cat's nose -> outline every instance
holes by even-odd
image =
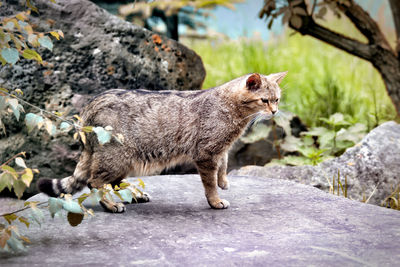
[[[275,114],[277,111],[278,110],[271,110],[272,114]]]

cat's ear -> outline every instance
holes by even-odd
[[[260,88],[261,86],[261,78],[259,74],[258,73],[254,73],[247,78],[246,82],[246,86],[248,90],[256,90]]]
[[[277,82],[275,83],[280,84],[284,77],[287,75],[288,71],[284,71],[286,72],[281,72],[268,75],[267,78],[270,82]]]

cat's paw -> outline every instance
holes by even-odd
[[[224,199],[219,199],[219,200],[212,203],[211,202],[209,203],[212,208],[217,209],[225,209],[229,207],[230,205],[229,201],[228,201]]]
[[[218,185],[221,189],[226,190],[230,189],[229,188],[229,182],[226,178],[225,180],[218,181]]]
[[[100,203],[104,210],[113,213],[121,213],[125,212],[126,208],[124,204],[122,203],[116,203],[100,201]]]
[[[151,201],[151,197],[150,194],[149,194],[145,192],[142,193],[144,194],[139,194],[136,198],[137,202],[140,203],[144,203],[149,202]]]

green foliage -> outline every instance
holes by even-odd
[[[112,194],[121,199],[121,201],[131,203],[134,198],[136,201],[136,196],[142,192],[137,187],[145,188],[142,180],[138,178],[138,187],[125,181],[114,188],[109,184],[100,189],[92,189],[89,194],[84,193],[74,199],[71,194],[62,195],[58,198],[50,197],[47,201],[39,203],[37,202],[25,202],[24,208],[9,214],[1,214],[0,216],[8,225],[0,223],[0,250],[13,251],[22,251],[26,250],[25,243],[31,243],[27,237],[23,236],[18,233],[18,227],[15,222],[23,223],[28,229],[33,222],[40,226],[45,217],[43,211],[44,209],[38,207],[41,206],[47,208],[52,218],[58,217],[63,218],[65,213],[67,213],[66,217],[69,224],[73,227],[79,225],[85,217],[94,216],[93,210],[85,208],[83,204],[86,200],[93,204],[97,203],[103,198],[113,199]],[[24,216],[18,216],[17,213],[28,210],[28,218]],[[22,161],[18,160],[19,163],[24,164]]]
[[[25,189],[30,186],[33,179],[33,172],[40,172],[36,169],[32,169],[27,167],[23,158],[19,157],[20,155],[25,156],[25,152],[21,152],[16,155],[1,165],[0,166],[1,171],[0,176],[0,192],[6,188],[10,191],[13,189],[17,197],[21,198]],[[7,165],[13,162],[13,160],[17,168],[21,169],[19,170]]]
[[[396,113],[392,103],[386,92],[385,87],[379,74],[370,64],[355,57],[309,37],[295,36],[287,36],[265,43],[260,40],[254,39],[249,40],[243,39],[235,41],[186,41],[187,45],[193,49],[201,56],[207,72],[204,88],[214,87],[248,73],[256,72],[266,74],[283,71],[289,71],[282,83],[283,97],[279,109],[289,111],[299,116],[304,123],[310,127],[324,126],[326,124],[318,118],[327,118],[336,113],[342,113],[351,124],[360,123],[366,125],[369,130],[385,121],[395,119]]]
[[[321,118],[320,120],[324,122],[326,126],[313,127],[308,131],[301,133],[301,137],[297,138],[289,134],[284,139],[280,145],[283,150],[290,152],[298,152],[299,156],[290,155],[283,158],[284,159],[273,160],[272,163],[295,165],[315,165],[327,159],[340,155],[348,148],[353,146],[363,138],[367,132],[367,127],[361,123],[357,123],[353,125],[347,120],[345,119],[344,114],[336,113],[327,118]]]
[[[93,130],[96,133],[99,143],[102,145],[110,141],[111,137],[111,133],[103,128],[104,127],[94,127]]]
[[[8,64],[13,65],[17,63],[21,56],[26,59],[36,61],[40,64],[44,63],[39,53],[34,50],[40,47],[40,46],[51,50],[53,49],[53,43],[49,36],[52,36],[58,40],[65,35],[60,30],[48,32],[37,32],[33,30],[33,26],[29,22],[30,11],[18,13],[17,15],[3,18],[0,25],[0,62],[4,65]],[[33,11],[38,12],[29,0],[26,3]]]

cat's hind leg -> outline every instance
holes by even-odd
[[[218,185],[221,189],[226,190],[229,188],[229,182],[226,175],[227,169],[228,155],[226,152],[220,160],[218,166]]]

